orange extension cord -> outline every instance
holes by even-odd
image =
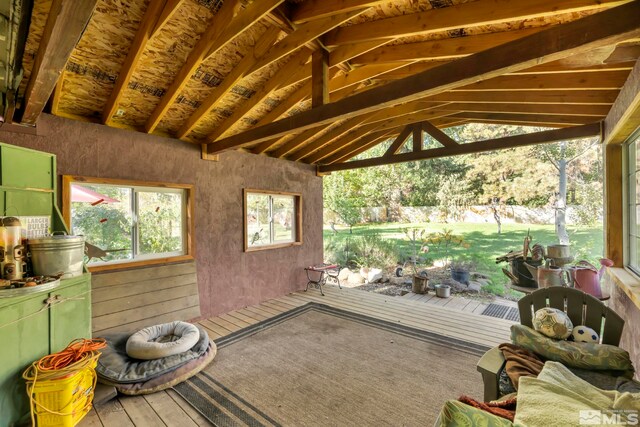
[[[34,417],[36,405],[48,412],[62,416],[70,414],[50,410],[39,403],[35,399],[32,391],[37,380],[48,380],[59,379],[76,373],[90,366],[93,368],[95,362],[100,355],[99,350],[106,347],[106,341],[101,338],[96,339],[77,339],[71,342],[66,348],[59,352],[45,356],[35,362],[26,369],[23,374],[23,378],[26,380],[27,390],[30,400],[32,424],[36,425]],[[91,406],[92,398],[87,399],[87,407]],[[96,380],[94,375],[94,380],[93,387],[91,391],[92,396]]]

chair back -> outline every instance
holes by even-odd
[[[520,299],[518,303],[521,324],[533,328],[532,320],[535,311],[545,307],[551,307],[564,311],[570,318],[574,326],[585,325],[599,333],[601,344],[619,345],[620,340],[625,322],[620,316],[598,299],[577,289],[556,286],[547,288],[541,288]]]

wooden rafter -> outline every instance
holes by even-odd
[[[392,143],[383,156],[388,157],[392,156],[398,153],[398,152],[404,144],[413,131],[412,127],[409,125],[405,126],[401,132]]]
[[[352,140],[348,140],[346,144],[343,144],[341,148],[329,156],[322,159],[322,164],[330,164],[342,161],[342,159],[353,157],[375,145],[390,138],[400,130],[397,129],[388,130],[379,132],[373,132]]]
[[[354,123],[354,119],[360,119],[360,117],[347,120],[342,128],[337,128],[335,132],[309,144],[288,158],[291,160],[302,160],[307,163],[315,163],[319,160],[332,154],[344,145],[348,141],[362,136],[376,129],[379,125],[373,124],[359,126],[359,123]]]
[[[331,46],[382,39],[402,37],[484,25],[535,18],[564,13],[598,9],[622,4],[625,1],[615,0],[592,1],[588,0],[578,1],[574,0],[540,1],[523,2],[519,1],[511,1],[480,0],[440,9],[434,9],[422,12],[366,22],[359,24],[340,28],[326,35],[324,41],[327,46]]]
[[[368,159],[329,165],[319,167],[319,171],[323,173],[351,169],[398,163],[465,154],[469,154],[523,146],[555,142],[561,140],[568,140],[599,136],[601,129],[600,123],[592,123],[586,125],[520,135],[464,144],[459,144],[455,146],[430,149],[417,152],[402,153],[391,156]]]
[[[587,124],[604,118],[604,116],[599,117],[589,116],[559,115],[546,115],[540,114],[536,115],[530,114],[506,113],[472,112],[461,112],[451,115],[454,117],[463,118],[469,120],[483,120],[498,121],[502,120],[510,122],[529,123],[534,126],[541,123],[547,124],[564,125],[574,125]]]
[[[256,143],[294,131],[301,131],[313,126],[378,110],[386,107],[469,85],[476,81],[488,80],[506,73],[529,68],[534,65],[549,62],[636,37],[640,34],[640,22],[636,18],[640,13],[640,2],[632,2],[571,22],[551,27],[536,33],[405,78],[299,114],[293,117],[249,130],[209,145],[209,153],[215,153]]]
[[[412,126],[412,152],[419,152],[423,150],[424,134],[422,128],[421,123],[417,123]]]
[[[434,60],[447,60],[454,59],[472,54],[537,32],[540,28],[528,29],[493,33],[427,41],[379,47],[352,59],[351,63],[355,65],[376,64],[403,61]]]
[[[25,124],[34,125],[55,88],[57,82],[66,64],[81,36],[96,6],[97,0],[70,1],[53,0],[43,32],[42,37],[25,91],[21,122]]]
[[[620,89],[624,83],[628,74],[626,70],[617,70],[613,71],[589,72],[562,73],[558,74],[514,75],[506,75],[460,87],[460,90],[470,91],[477,90],[529,90],[533,91],[544,90],[589,90]]]
[[[312,102],[312,107],[323,105],[329,103],[328,64],[328,52],[324,47],[313,52],[312,59],[312,88],[311,92]]]
[[[311,52],[308,48],[303,47],[289,59],[287,63],[255,93],[247,100],[242,103],[234,110],[233,114],[224,120],[208,135],[207,141],[214,140],[223,135],[237,124],[245,116],[275,91],[281,87],[282,80],[286,79],[287,75],[303,64],[309,59]]]
[[[639,59],[627,79],[610,111],[604,121],[604,128],[603,141],[607,144],[620,144],[627,140],[640,125],[640,59]]]
[[[109,124],[117,109],[119,101],[131,78],[141,56],[152,37],[160,31],[180,6],[184,0],[152,0],[149,4],[128,52],[124,62],[119,72],[117,79],[102,113],[102,123]]]
[[[328,125],[323,125],[316,128],[309,129],[304,131],[285,142],[284,144],[275,150],[272,154],[273,157],[280,158],[284,157],[299,147],[307,141],[312,140],[319,137],[322,132],[330,126]]]
[[[480,103],[458,103],[454,102],[441,107],[444,110],[449,110],[471,112],[515,113],[551,115],[555,114],[560,115],[573,115],[602,117],[606,116],[610,108],[610,105],[584,105],[554,104],[531,104],[497,103],[488,104]]]
[[[239,6],[239,0],[224,2],[214,19],[188,56],[187,60],[178,73],[149,118],[145,126],[146,131],[150,133],[156,128],[166,113],[185,86],[197,68],[205,61],[223,48],[245,30],[260,20],[272,10],[285,0],[263,0],[251,3],[244,9],[235,14]]]
[[[423,121],[421,124],[422,130],[427,133],[437,141],[444,147],[454,147],[458,145],[458,143],[443,132],[438,128],[428,121]]]
[[[366,7],[371,7],[383,3],[383,0],[305,0],[291,9],[291,20],[295,23],[300,23],[316,19],[325,18],[338,13],[351,11]]]
[[[526,105],[529,104],[547,104],[592,105],[612,105],[618,94],[618,90],[570,91],[559,90],[539,91],[464,91],[455,91],[445,92],[428,98],[428,100],[435,102],[468,103],[476,103],[487,104],[500,103]]]
[[[245,76],[246,72],[256,59],[265,53],[276,40],[281,31],[278,28],[272,27],[257,41],[252,50],[241,60],[212,92],[186,121],[178,131],[176,137],[183,138],[191,132],[196,126],[215,106],[223,97],[230,93],[234,86],[240,82]]]

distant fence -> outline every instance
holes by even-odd
[[[455,222],[478,223],[496,223],[491,206],[478,205],[472,206],[456,215],[449,215],[441,208],[433,206],[415,207],[402,207],[395,209],[380,207],[369,207],[361,209],[362,217],[360,222],[367,223],[394,221],[413,223],[426,222]],[[523,206],[500,206],[499,211],[502,223],[545,224],[555,224],[555,210],[549,207],[545,208],[531,208]],[[324,208],[324,224],[341,223],[339,217],[332,211]],[[569,205],[567,209],[567,225],[576,224],[575,209]]]

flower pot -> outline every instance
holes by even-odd
[[[465,270],[456,269],[452,269],[451,272],[451,278],[456,281],[460,283],[462,283],[466,285],[469,285],[470,275],[469,271]]]
[[[436,296],[442,298],[446,298],[450,297],[450,291],[451,287],[448,285],[437,285],[435,286]]]
[[[418,294],[424,294],[428,292],[428,278],[423,276],[415,275],[414,275],[412,280],[412,292]]]

